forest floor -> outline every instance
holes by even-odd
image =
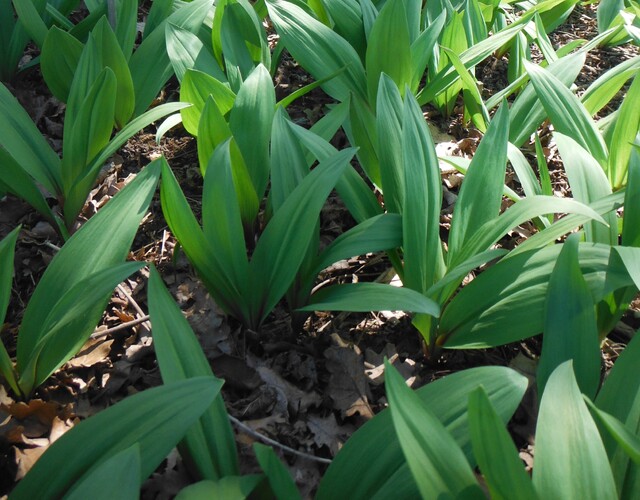
[[[129,259],[154,263],[197,334],[215,373],[226,380],[223,393],[229,412],[252,431],[235,428],[243,472],[254,472],[257,466],[250,447],[260,434],[303,453],[299,456],[278,449],[305,497],[311,496],[327,465],[312,458],[331,459],[352,433],[386,405],[381,371],[384,356],[389,358],[414,389],[455,371],[483,365],[505,365],[532,376],[541,343],[537,338],[489,350],[444,351],[437,359],[426,359],[418,333],[407,315],[393,311],[362,314],[313,313],[300,329],[293,329],[287,309],[278,307],[259,332],[247,331],[220,311],[199,282],[168,228],[156,196],[135,240]],[[145,271],[118,287],[99,327],[80,353],[51,377],[28,403],[15,401],[0,385],[0,496],[7,494],[52,442],[75,424],[132,394],[161,383],[149,323],[138,321],[147,315]],[[81,215],[87,220],[149,162],[163,153],[172,167],[195,213],[199,215],[202,187],[195,140],[182,129],[175,129],[157,145],[152,126],[128,142],[110,161]],[[11,355],[15,352],[15,341],[26,303],[60,242],[52,228],[28,205],[11,196],[0,200],[0,239],[19,224],[23,227],[16,249],[13,294],[1,336]],[[52,145],[60,150],[64,106],[50,94],[37,68],[20,75],[10,87]],[[432,109],[424,108],[440,152],[471,157],[481,134],[464,126],[460,116],[441,117]],[[169,498],[193,481],[174,452],[143,486],[143,498]],[[381,255],[364,255],[334,264],[319,279],[329,282],[350,282],[356,273],[359,279],[376,280],[392,268]],[[528,396],[508,425],[525,464],[531,467],[536,396]],[[628,46],[593,50],[577,82],[579,93],[607,69],[639,53]],[[576,38],[590,39],[596,34],[595,7],[578,6],[567,22],[550,37],[555,47]],[[640,322],[637,300],[603,347],[603,377]],[[338,198],[333,195],[321,213],[322,242],[327,243],[355,224]],[[321,115],[329,99],[319,89],[296,102],[288,112],[297,123],[310,127]],[[489,58],[475,70],[486,97],[505,86],[507,59]],[[278,97],[288,94],[311,80],[292,60],[285,58],[275,76]],[[556,194],[567,194],[568,186],[560,169],[556,150],[544,142]],[[462,176],[443,170],[444,202],[453,203]],[[513,247],[534,229],[523,226],[500,244]],[[163,90],[162,101],[178,100],[177,83],[173,81]],[[445,205],[442,216],[442,232],[446,234],[450,212]],[[517,179],[511,175],[510,188],[519,190]],[[335,146],[342,147],[347,138],[335,137]]]

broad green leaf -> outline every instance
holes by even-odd
[[[91,37],[95,38],[97,47],[99,51],[102,65],[111,69],[114,73],[117,82],[115,102],[115,121],[118,128],[124,127],[132,117],[134,111],[136,99],[132,77],[127,63],[127,59],[121,49],[117,38],[115,34],[105,18],[102,18],[91,32]]]
[[[217,254],[205,237],[176,179],[168,165],[164,165],[163,170],[161,188],[161,199],[163,214],[172,232],[180,243],[186,255],[195,268],[199,276],[216,302],[226,312],[237,318],[246,316],[242,307],[246,300],[237,290],[234,283],[230,282],[225,272],[226,263],[217,258]]]
[[[533,474],[533,483],[539,498],[587,498],[610,499],[618,498],[613,477],[605,449],[596,426],[583,400],[573,373],[572,363],[569,361],[562,364],[551,374],[542,397],[536,430],[536,462]]]
[[[318,257],[312,274],[314,278],[320,271],[341,260],[366,253],[392,249],[402,246],[402,217],[398,214],[386,213],[369,218],[342,234],[326,247]]]
[[[94,186],[97,177],[105,162],[122,146],[134,135],[151,123],[167,115],[184,108],[188,104],[180,103],[167,103],[153,108],[130,121],[123,129],[119,131],[91,162],[84,171],[84,176],[78,179],[67,194],[65,205],[65,209],[71,213],[78,213],[84,205],[89,192]]]
[[[52,194],[62,194],[62,182],[60,174],[60,160],[17,100],[4,85],[0,84],[0,147],[4,148],[24,170],[46,188]]]
[[[617,360],[605,381],[595,401],[597,407],[622,423],[637,436],[640,432],[640,377],[638,377],[638,365],[637,360],[640,355],[640,337],[634,336]],[[617,486],[621,496],[631,498],[637,489],[638,475],[640,471],[640,466],[630,462],[628,455],[608,432],[603,429],[601,433],[609,458]]]
[[[218,260],[225,265],[220,269],[229,279],[240,296],[248,296],[249,266],[238,197],[236,193],[238,188],[234,181],[231,162],[230,141],[226,141],[218,147],[211,158],[206,172],[203,190],[202,223],[204,234],[211,248],[215,250]]]
[[[208,167],[210,158],[217,147],[226,140],[233,136],[227,122],[217,105],[214,97],[210,95],[206,99],[201,113],[198,113],[197,133],[198,139],[197,143],[198,151],[198,157],[201,174],[204,176]],[[183,119],[187,119],[187,113],[191,108],[187,108],[182,111]]]
[[[627,81],[637,73],[640,67],[640,56],[636,56],[618,64],[603,74],[590,85],[581,97],[581,101],[590,114],[594,114],[600,111],[618,92]]]
[[[406,384],[403,378],[387,360],[385,364],[385,386],[394,428],[410,470],[423,498],[444,497],[484,498],[484,495],[464,454],[454,439],[437,417],[430,411],[428,407]]]
[[[542,196],[531,196],[520,200],[510,207],[497,217],[486,222],[469,238],[457,256],[455,262],[461,262],[475,254],[486,250],[496,243],[512,229],[529,220],[551,213],[577,213],[596,220],[603,224],[604,220],[597,212],[588,206],[570,198],[562,198]]]
[[[624,0],[601,0],[598,5],[597,12],[598,32],[602,32],[611,27],[614,20],[618,15],[619,11],[626,9]]]
[[[442,12],[434,21],[430,23],[428,27],[420,33],[418,37],[411,45],[412,73],[412,78],[410,86],[412,93],[416,93],[425,71],[430,60],[433,55],[435,45],[441,33],[446,21],[446,13]]]
[[[533,86],[528,85],[515,100],[510,110],[510,130],[509,141],[517,147],[521,146],[531,136],[546,117],[545,110],[540,104],[540,100]],[[547,67],[546,71],[552,74],[564,85],[568,87],[575,81],[585,62],[586,52],[577,52],[552,63]]]
[[[640,152],[637,147],[632,151],[629,164],[628,175],[627,189],[625,193],[623,225],[621,239],[622,245],[636,247],[640,246]]]
[[[404,283],[406,287],[424,294],[429,287],[439,278],[439,272],[443,267],[442,248],[439,233],[439,222],[442,205],[442,190],[439,163],[432,138],[420,108],[413,96],[408,91],[404,101],[402,132],[402,162],[404,169],[404,204],[402,208],[403,220],[403,241],[405,278]]]
[[[329,28],[309,15],[300,7],[293,3],[282,0],[266,0],[270,18],[280,36],[281,41],[295,59],[304,68],[316,79],[320,79],[332,74],[343,67],[347,67],[346,71],[323,85],[323,89],[331,96],[341,101],[346,100],[351,92],[362,99],[367,100],[367,83],[364,68],[356,51],[347,41]]]
[[[261,198],[265,191],[268,182],[270,169],[269,146],[272,123],[276,108],[275,91],[272,81],[267,69],[261,64],[255,68],[244,82],[236,97],[234,105],[230,112],[229,125],[235,140],[241,152],[256,193]]]
[[[514,171],[515,172],[525,194],[528,197],[542,194],[542,190],[537,178],[530,164],[520,149],[509,143],[508,146],[508,158]],[[545,194],[551,195],[554,193],[545,193]],[[536,153],[537,160],[539,158]],[[544,161],[544,155],[542,159]]]
[[[573,197],[582,203],[589,204],[611,194],[611,188],[604,172],[596,160],[572,138],[556,132],[554,138],[558,147],[570,185]],[[612,212],[605,217],[608,227],[596,222],[589,223],[584,225],[586,240],[605,244],[616,245],[618,241],[617,220],[616,213]]]
[[[533,500],[537,499],[532,483],[526,472],[510,435],[506,429],[502,420],[493,407],[484,387],[479,387],[469,394],[468,414],[470,434],[475,458],[487,484],[492,498],[496,499]]]
[[[41,330],[47,316],[64,293],[92,274],[123,262],[127,255],[141,219],[145,215],[158,181],[161,164],[165,160],[161,159],[150,164],[129,184],[67,241],[62,250],[55,255],[41,279],[25,311],[18,340],[18,368],[25,367],[32,352],[46,333]],[[103,302],[85,312],[83,319],[90,332],[102,314],[107,298]]]
[[[518,22],[465,50],[460,55],[460,59],[467,69],[476,65],[508,42],[518,33],[523,29],[523,24],[519,23]],[[417,99],[421,106],[431,101],[439,94],[449,87],[459,77],[456,71],[451,64],[438,73],[429,84],[418,93]],[[527,14],[520,19],[525,19],[534,14]]]
[[[456,295],[443,311],[440,323],[440,330],[443,337],[444,346],[451,348],[479,348],[501,345],[539,334],[543,328],[543,310],[549,278],[562,245],[554,245],[536,250],[524,251],[502,260],[479,275]],[[617,289],[630,286],[634,283],[622,263],[611,259],[611,246],[585,243],[580,245],[580,266],[595,302]],[[640,258],[640,250],[635,254]]]
[[[19,18],[20,22],[36,45],[41,48],[47,35],[48,29],[41,16],[44,11],[46,0],[13,0],[13,6]]]
[[[141,482],[140,473],[140,449],[138,443],[117,453],[110,458],[102,462],[96,467],[82,477],[64,497],[68,500],[82,500],[89,498],[96,500],[108,500],[113,497],[114,485],[117,485],[118,498],[124,500],[137,500],[140,495]]]
[[[365,29],[362,10],[357,0],[325,0],[323,3],[334,24],[333,30],[345,39],[357,52],[362,60],[364,60],[367,48],[367,34],[365,34]]]
[[[12,499],[59,498],[72,487],[83,475],[118,453],[138,443],[140,450],[140,480],[147,478],[177,443],[188,429],[211,403],[219,391],[221,384],[211,377],[200,377],[173,383],[140,392],[76,425],[51,445],[25,477],[12,492]]]
[[[275,452],[272,448],[256,442],[252,445],[259,464],[263,471],[276,498],[284,498],[294,500],[302,498],[291,476],[286,468],[278,458]]]
[[[437,58],[431,60],[428,77],[427,88],[431,87],[431,81],[432,76],[436,77],[451,64],[449,59],[443,48],[445,47],[457,53],[463,54],[468,47],[463,20],[464,13],[460,12],[455,12],[449,16],[449,19],[442,32],[440,42],[440,48]],[[446,116],[450,116],[453,112],[454,106],[460,91],[462,90],[462,84],[459,80],[459,78],[455,78],[452,82],[442,89],[442,93],[435,95],[433,101],[437,108]]]
[[[584,107],[575,95],[570,91],[555,77],[540,67],[525,61],[525,67],[538,96],[543,105],[548,116],[554,126],[556,131],[572,137],[583,147],[592,154],[601,165],[605,165],[608,155],[606,146],[595,124]]]
[[[116,23],[114,31],[122,51],[127,61],[128,61],[132,53],[134,44],[137,37],[137,19],[138,9],[137,2],[132,2],[125,0],[118,0],[116,7]]]
[[[419,498],[419,493],[413,480],[395,432],[389,410],[384,410],[363,426],[350,438],[335,458],[321,481],[317,495],[318,500],[338,498],[367,499],[385,491],[396,498]],[[479,386],[483,386],[502,421],[506,423],[511,418],[527,387],[527,378],[505,367],[482,367],[462,371],[448,376],[418,389],[416,393],[433,414],[438,418],[456,440],[457,445],[464,450],[467,458],[473,467],[467,410],[468,394]]]
[[[108,143],[112,132],[115,107],[116,88],[117,82],[113,72],[107,66],[96,79],[78,111],[73,128],[65,128],[63,143],[62,178],[65,193],[70,191],[75,182],[85,174],[87,167]],[[77,215],[77,211],[69,211],[64,207],[66,227],[72,227]]]
[[[404,175],[402,141],[403,103],[399,89],[390,77],[383,73],[379,76],[379,85],[377,93],[377,115],[376,119],[377,141],[377,152],[380,168],[381,186],[384,196],[386,210],[390,212],[401,213],[404,201],[404,190],[405,186]]]
[[[585,397],[585,401],[598,422],[602,424],[628,456],[637,464],[640,464],[640,439],[635,432],[626,427],[623,423],[611,415],[598,409],[589,399]]]
[[[164,384],[201,376],[213,377],[213,373],[200,345],[189,324],[165,287],[158,272],[152,266],[149,281],[149,313],[151,317],[154,346]],[[214,480],[225,476],[238,475],[238,463],[233,432],[230,425],[222,396],[218,395],[200,418],[187,432],[182,443],[188,454],[186,458],[191,469],[196,470],[201,478]]]
[[[14,255],[15,245],[21,228],[17,227],[4,238],[0,242],[0,329],[3,325],[9,303],[12,287],[14,268]],[[15,371],[14,372],[13,364],[3,343],[0,340],[0,372],[9,386],[17,396],[20,392]]]
[[[178,500],[203,500],[217,498],[228,500],[243,500],[249,497],[251,494],[263,480],[263,475],[246,475],[242,476],[227,476],[217,481],[205,480],[195,483],[182,489],[175,498]]]
[[[440,315],[440,309],[437,303],[421,294],[411,289],[376,283],[358,283],[350,284],[336,285],[324,288],[312,295],[309,304],[299,310],[303,311],[328,310],[362,312],[385,310],[398,310],[426,314],[436,317]]]
[[[26,334],[22,328],[18,339],[18,359],[24,362],[20,366],[20,374],[19,383],[23,394],[30,395],[34,389],[45,381],[50,375],[78,352],[79,352],[95,328],[105,308],[114,288],[133,273],[141,268],[143,264],[136,262],[127,262],[102,269],[82,279],[64,292],[54,304],[37,331],[29,333],[30,337],[38,337],[37,343],[30,352],[25,353],[20,350],[20,337]]]
[[[341,151],[327,160],[321,162],[294,190],[268,223],[258,242],[250,264],[251,289],[255,291],[251,322],[255,326],[260,324],[286,292],[295,277],[306,254],[307,249],[315,230],[317,218],[327,197],[354,154],[354,149],[350,148]]]
[[[74,74],[76,70],[82,52],[83,46],[81,42],[71,35],[55,26],[53,26],[48,32],[43,45],[41,53],[40,64],[41,70],[48,87],[56,98],[63,102],[67,102]]]
[[[212,6],[213,0],[195,0],[181,7],[158,25],[159,29],[155,29],[149,33],[131,57],[129,64],[134,85],[136,98],[136,104],[134,115],[139,115],[145,111],[156,97],[163,86],[173,73],[173,68],[166,50],[164,24],[169,22],[179,27],[194,33],[198,31]]]
[[[506,170],[508,133],[509,127],[509,113],[507,105],[504,103],[495,115],[472,160],[464,180],[454,209],[449,240],[449,262],[455,262],[457,253],[463,249],[466,242],[484,223],[494,218],[500,210]]]
[[[565,361],[572,360],[577,382],[582,392],[590,397],[594,396],[599,386],[601,357],[594,305],[589,289],[582,275],[578,260],[578,246],[579,236],[575,234],[568,238],[563,246],[550,277],[544,309],[544,321],[542,350],[537,372],[538,394],[542,395],[547,381],[556,368]]]
[[[0,174],[0,179],[10,191],[26,201],[48,219],[54,223],[54,227],[58,225],[56,217],[47,202],[37,183],[4,149],[0,148],[0,163],[2,166],[2,171]]]
[[[179,81],[183,82],[184,77],[187,70],[195,70],[200,71],[220,82],[225,82],[226,78],[212,53],[195,34],[188,30],[178,27],[171,23],[167,23],[165,27],[167,52],[175,74]]]
[[[411,51],[411,43],[406,13],[403,0],[388,0],[380,12],[372,27],[368,40],[366,52],[366,69],[368,94],[370,103],[376,102],[376,96],[378,91],[381,73],[383,73],[390,77],[402,93],[406,86],[411,84],[413,75]]]
[[[222,115],[226,115],[231,109],[235,101],[236,95],[229,89],[228,85],[205,73],[196,70],[188,69],[181,84],[180,95],[181,101],[193,104],[193,106],[182,110],[183,123],[188,132],[195,136],[198,136],[198,127],[201,115],[207,100],[211,96]]]
[[[625,184],[632,150],[632,144],[636,137],[640,129],[640,113],[638,113],[637,105],[640,100],[640,78],[636,75],[619,109],[619,115],[617,119],[609,145],[610,154],[608,168],[607,172],[613,189],[618,189]]]

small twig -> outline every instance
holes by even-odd
[[[149,314],[135,319],[101,331],[97,331],[91,335],[91,339],[97,339],[105,337],[109,335],[138,325],[147,322],[150,318]]]
[[[313,461],[325,464],[331,464],[332,460],[315,456],[307,453],[301,452],[276,441],[255,431],[245,424],[236,418],[230,415],[228,415],[231,422],[241,429],[245,433],[270,445],[281,449],[294,455]]]

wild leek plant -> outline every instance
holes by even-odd
[[[115,72],[108,66],[103,67],[96,63],[101,60],[97,39],[92,35],[83,51],[71,85],[65,116],[62,152],[62,158],[53,150],[22,107],[5,86],[0,83],[0,161],[3,167],[0,173],[0,182],[9,190],[29,203],[49,220],[65,240],[73,230],[75,222],[98,175],[105,162],[133,135],[152,122],[185,106],[179,103],[165,104],[154,108],[133,120],[112,137],[119,87]],[[59,207],[57,212],[50,208],[41,188],[58,201]]]
[[[17,359],[14,367],[4,346],[0,343],[0,372],[17,397],[26,398],[56,370],[79,351],[91,334],[102,315],[115,286],[142,267],[142,263],[125,261],[139,224],[146,212],[157,185],[163,160],[157,160],[146,168],[66,242],[50,263],[38,284],[26,308],[17,338]],[[4,317],[8,305],[12,282],[13,250],[18,233],[17,228],[0,243],[0,316]]]

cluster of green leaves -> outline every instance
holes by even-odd
[[[42,48],[41,70],[53,94],[67,104],[61,160],[5,86],[0,86],[0,188],[21,196],[50,220],[67,241],[51,263],[27,307],[19,334],[16,365],[1,347],[0,371],[15,394],[24,398],[81,348],[98,321],[114,286],[142,265],[123,261],[161,175],[162,210],[173,234],[219,306],[255,331],[284,296],[294,314],[324,309],[362,311],[385,309],[408,311],[433,356],[441,348],[490,347],[544,334],[536,381],[541,400],[536,437],[536,466],[532,481],[526,476],[504,427],[523,397],[528,382],[512,370],[496,367],[469,369],[412,392],[389,364],[386,369],[390,407],[357,432],[342,449],[322,480],[317,497],[485,497],[472,469],[479,466],[491,495],[527,497],[630,497],[637,488],[640,385],[620,382],[637,379],[638,340],[632,342],[600,389],[600,345],[640,287],[640,173],[638,56],[609,70],[578,99],[570,89],[592,47],[637,40],[637,3],[604,1],[598,9],[599,37],[554,49],[546,35],[570,15],[576,0],[546,0],[506,4],[484,0],[422,2],[417,0],[266,0],[253,5],[246,0],[155,0],[135,52],[137,2],[86,2],[91,16],[74,28],[63,20],[73,2],[14,1],[17,16],[6,1],[9,60],[15,61],[17,47],[29,36]],[[96,485],[117,480],[124,498],[136,498],[142,482],[176,444],[197,481],[178,497],[231,496],[299,497],[293,482],[271,448],[254,446],[263,474],[240,476],[232,431],[216,379],[195,337],[153,268],[149,283],[149,307],[158,362],[165,385],[130,398],[76,426],[53,445],[11,495],[16,498],[95,495]],[[204,179],[201,222],[197,220],[166,160],[155,161],[73,236],[68,236],[104,161],[136,131],[171,112],[157,135],[180,122],[197,140],[200,171]],[[485,134],[473,158],[439,158],[420,106],[430,102],[444,114],[452,113],[461,92],[465,118]],[[342,258],[385,250],[404,287],[365,282],[325,287],[311,294],[317,273]],[[550,121],[574,198],[554,197],[540,139],[535,135],[537,173],[520,150],[546,119]],[[318,86],[338,101],[309,131],[293,123],[284,109],[296,98]],[[334,187],[358,224],[321,250],[319,213]],[[317,81],[277,103],[271,78],[284,47]],[[508,87],[485,102],[473,68],[493,53],[509,54]],[[448,241],[440,238],[442,195],[439,161],[447,161],[465,175],[452,215]],[[8,307],[16,229],[0,243],[0,320]],[[531,220],[539,231],[510,252],[496,245],[510,230]],[[181,102],[145,110],[174,72],[180,83]],[[632,78],[626,97],[617,111],[597,123],[592,117]],[[275,54],[270,51],[262,19],[268,14],[280,38]],[[523,197],[504,185],[509,162],[522,186]],[[342,126],[351,146],[340,151],[328,142]],[[535,42],[545,59],[538,66],[530,63],[530,44]],[[58,199],[59,211],[51,210],[41,188]],[[483,271],[462,288],[463,279],[480,267]],[[350,164],[356,156],[367,180]],[[510,108],[504,98],[518,94]],[[512,205],[502,210],[505,195]]]

